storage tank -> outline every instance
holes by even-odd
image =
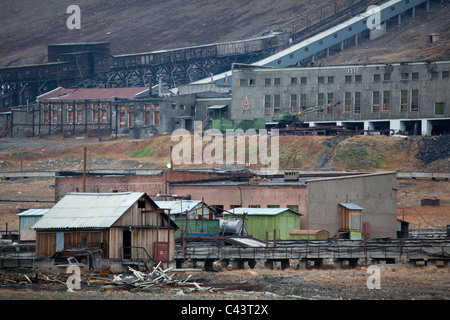
[[[236,219],[232,219],[224,220],[226,219],[221,219],[219,224],[220,226],[220,235],[244,235],[246,234],[246,230],[245,225],[242,220]]]

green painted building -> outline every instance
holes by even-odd
[[[246,225],[247,235],[263,240],[265,240],[267,231],[269,240],[274,240],[274,229],[276,233],[276,239],[283,240],[289,240],[289,233],[291,230],[300,229],[300,217],[302,214],[288,208],[235,208],[230,210],[230,212],[223,212],[225,219],[236,218],[236,217],[240,218],[244,217]]]

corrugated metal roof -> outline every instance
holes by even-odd
[[[343,206],[348,209],[353,210],[363,210],[365,209],[355,204],[351,203],[339,203],[339,205]]]
[[[42,216],[46,214],[51,209],[29,209],[27,210],[22,212],[16,215],[19,216]]]
[[[197,200],[184,200],[182,201],[155,201],[159,208],[169,210],[171,214],[180,214],[178,213],[189,211],[193,209],[199,204],[201,204],[201,201]]]
[[[129,192],[125,193],[70,193],[65,196],[44,216],[31,228],[36,229],[51,229],[74,228],[108,228],[130,208],[138,199],[142,197],[146,193],[134,192]]]
[[[230,209],[229,212],[222,212],[225,214],[230,214],[230,212],[236,214],[240,215],[245,213],[249,215],[276,215],[289,210],[290,211],[300,215],[303,215],[301,214],[288,208],[233,208],[235,209]]]
[[[124,98],[135,98],[137,95],[149,90],[149,87],[137,87],[115,88],[89,88],[69,89],[60,87],[38,97],[39,100],[85,100],[92,99],[96,100],[101,99]]]

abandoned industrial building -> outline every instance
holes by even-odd
[[[274,122],[274,116],[304,111],[317,106],[325,106],[333,102],[340,101],[339,105],[330,106],[301,116],[300,120],[310,127],[327,125],[342,126],[364,130],[382,129],[411,134],[434,135],[449,133],[450,123],[450,112],[448,105],[450,94],[447,89],[450,85],[450,61],[436,62],[398,63],[337,66],[320,66],[301,68],[261,68],[249,66],[233,69],[233,92],[229,118],[251,120],[262,117],[267,123]],[[246,101],[249,107],[243,107]]]

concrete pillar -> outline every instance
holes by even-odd
[[[231,261],[232,265],[232,269],[234,270],[237,270],[244,269],[244,261],[239,259],[235,259],[237,260],[233,260]]]
[[[281,261],[281,268],[282,270],[287,269],[290,267],[289,259],[284,259],[282,260]]]
[[[421,121],[422,135],[432,136],[431,135],[432,129],[432,125],[430,120],[424,119],[422,120]]]
[[[330,49],[329,46],[326,50],[326,57],[329,57],[330,53]]]
[[[341,41],[341,51],[345,50],[344,49],[344,41]]]
[[[227,268],[229,264],[230,261],[227,259],[223,259],[225,260],[221,260],[220,262],[223,268]]]
[[[269,269],[273,269],[273,260],[266,260],[265,263],[265,268]]]
[[[412,18],[415,18],[415,15],[416,7],[413,7],[412,10]]]
[[[406,128],[404,122],[399,120],[390,120],[390,129],[393,129],[395,134],[396,133],[399,131],[404,131]]]
[[[204,269],[205,271],[209,271],[213,270],[213,261],[215,260],[208,259],[206,260],[205,261],[204,265]]]
[[[299,259],[299,269],[308,269],[309,267],[309,263],[308,259]]]
[[[343,265],[343,259],[335,259],[333,260],[334,264],[334,267],[337,269],[342,269]]]
[[[426,11],[429,12],[431,8],[430,0],[427,0],[426,3]]]
[[[401,25],[402,15],[403,14],[399,14],[398,17],[398,25]]]
[[[314,266],[318,268],[322,268],[323,264],[323,259],[316,259],[314,265]]]
[[[363,124],[364,122],[363,126],[364,124],[364,130],[373,130],[373,124],[369,121],[364,121]]]
[[[358,46],[358,42],[359,34],[358,32],[355,36],[355,46]]]
[[[353,259],[349,259],[349,267],[352,268],[356,268],[358,265],[358,260],[360,259],[356,258],[351,258]]]
[[[427,266],[432,267],[436,267],[436,260],[427,260],[426,263]]]

